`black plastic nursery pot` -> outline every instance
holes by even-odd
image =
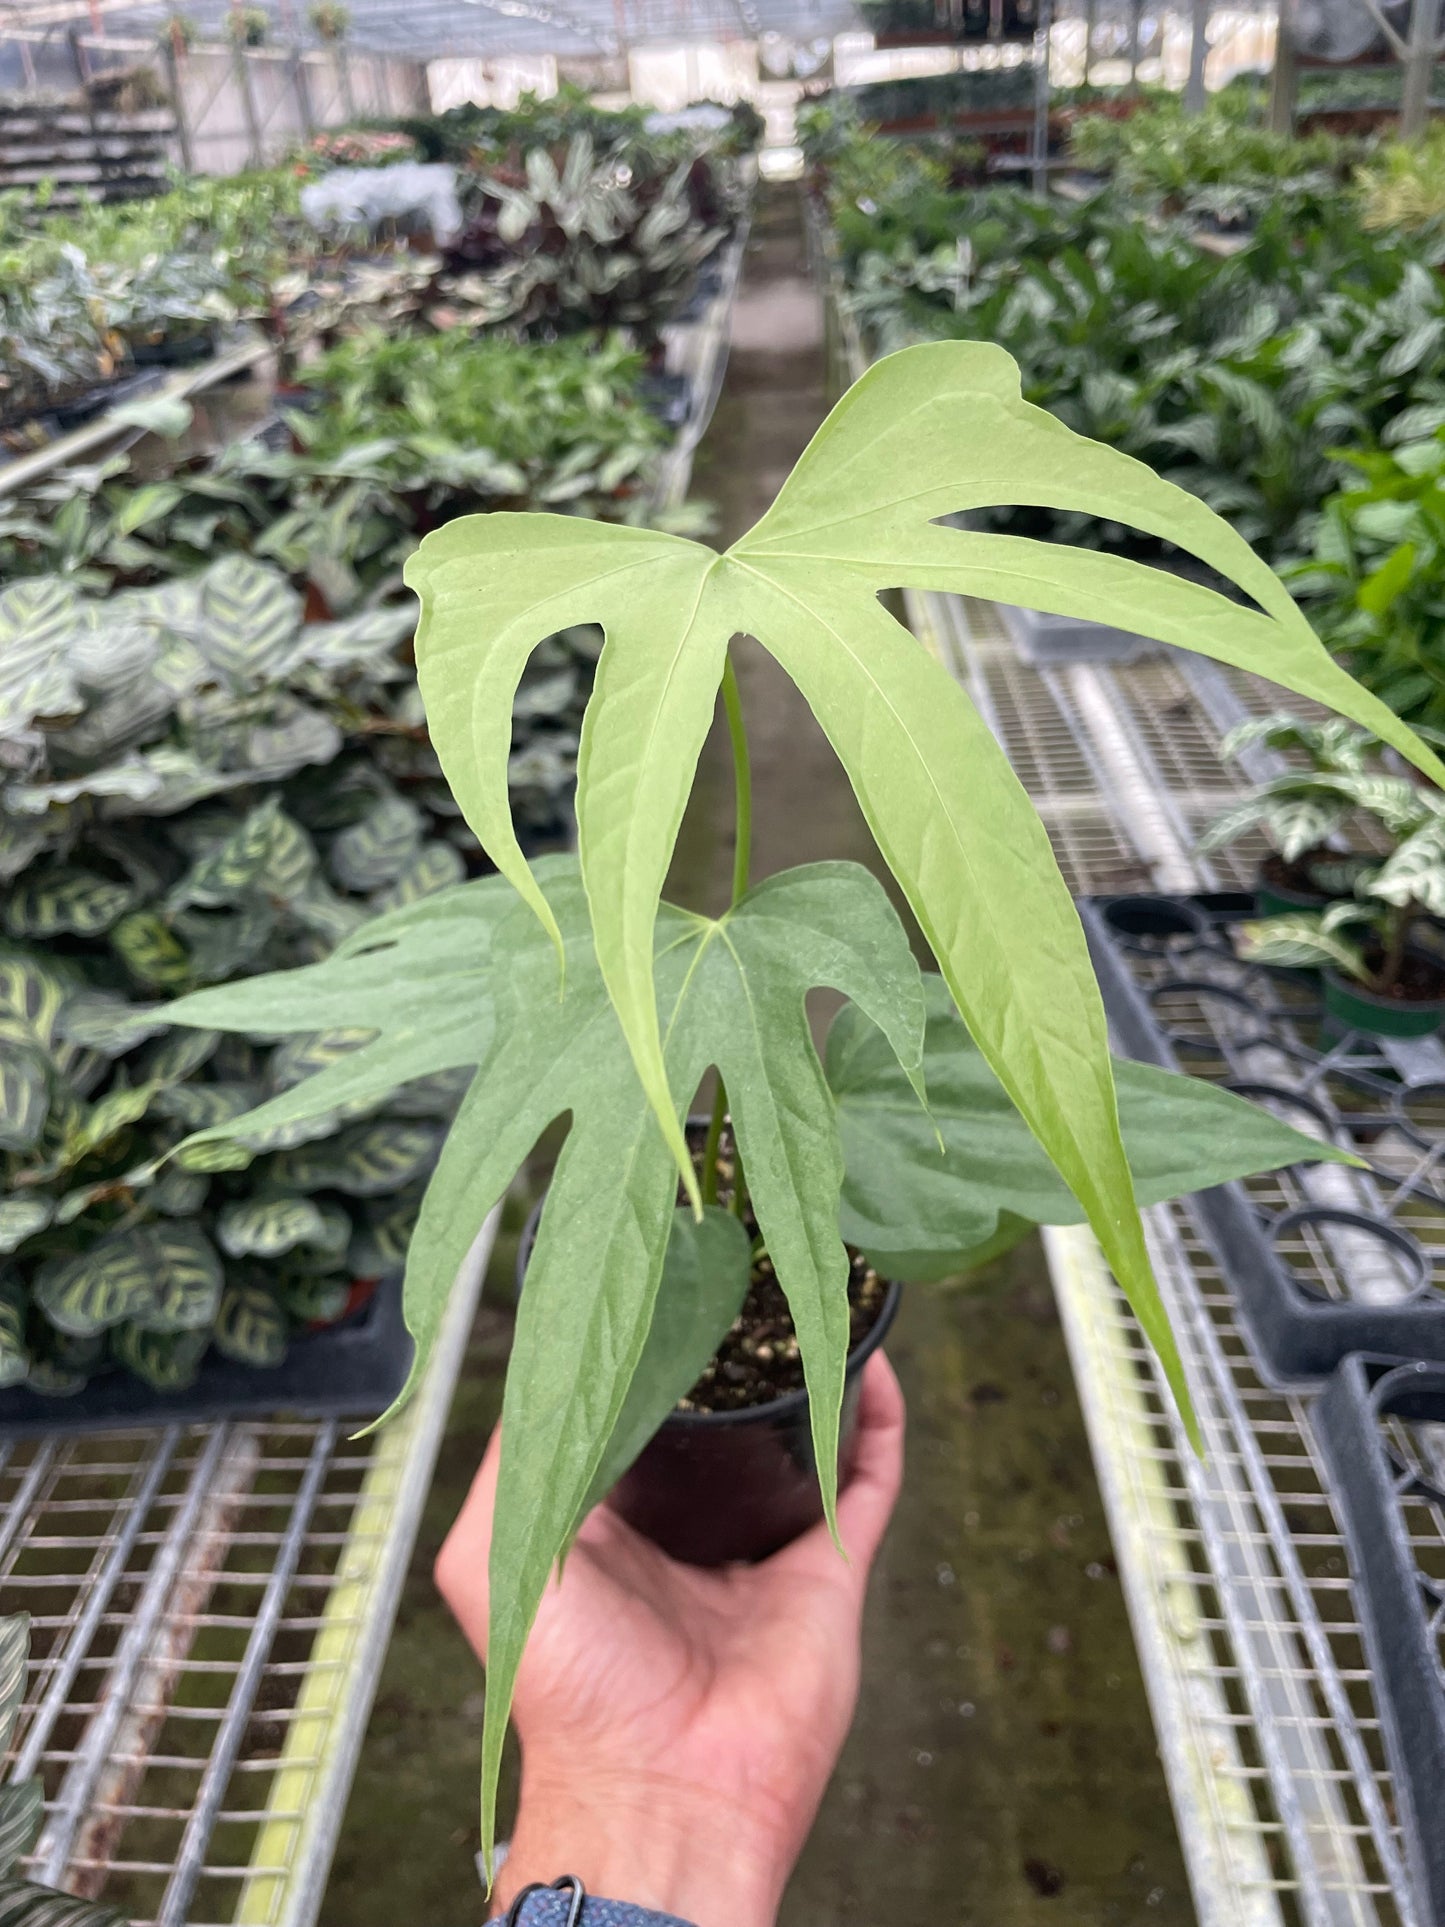
[[[823,1514],[807,1392],[788,1392],[766,1404],[725,1412],[673,1411],[605,1501],[631,1525],[673,1558],[702,1568],[759,1561],[776,1552],[822,1520]],[[891,1282],[872,1326],[848,1355],[840,1422],[839,1485],[844,1486],[851,1473],[863,1368],[884,1341],[897,1313],[903,1287]],[[520,1295],[542,1208],[539,1201],[524,1230],[517,1255],[517,1288]]]

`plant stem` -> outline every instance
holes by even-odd
[[[732,752],[735,790],[735,837],[731,905],[736,907],[748,890],[751,848],[752,793],[750,759],[740,694],[730,654],[725,660],[721,686]]]
[[[1402,966],[1411,922],[1411,905],[1407,904],[1396,908],[1390,917],[1385,952],[1376,987],[1380,993],[1387,993],[1394,988]]]
[[[721,687],[733,762],[735,797],[735,839],[730,907],[735,908],[748,891],[750,874],[752,799],[751,767],[741,697],[730,653],[725,659]],[[718,1156],[727,1103],[726,1089],[719,1075],[705,1147],[702,1183],[704,1203],[716,1203],[718,1187]],[[740,1219],[745,1214],[747,1195],[740,1157],[735,1138],[733,1146],[734,1176],[732,1210]]]

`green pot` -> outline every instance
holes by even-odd
[[[1325,1011],[1339,1026],[1387,1037],[1417,1037],[1432,1034],[1445,1020],[1445,998],[1422,1002],[1405,1002],[1376,995],[1333,971],[1326,971],[1323,975]]]
[[[1277,889],[1260,879],[1256,887],[1256,916],[1261,919],[1298,913],[1320,911],[1329,900],[1320,894],[1313,895]]]

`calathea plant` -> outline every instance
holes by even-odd
[[[158,998],[241,974],[317,960],[368,917],[458,882],[483,862],[432,755],[414,682],[396,652],[412,628],[411,608],[393,602],[335,623],[302,623],[302,599],[278,571],[234,555],[191,577],[91,600],[68,578],[33,578],[0,593],[0,1384],[52,1395],[78,1393],[92,1375],[121,1366],[163,1391],[188,1384],[209,1347],[250,1366],[277,1364],[292,1333],[345,1311],[355,1282],[398,1271],[423,1183],[461,1090],[456,1077],[417,1083],[364,1110],[350,1108],[196,1169],[161,1162],[196,1127],[246,1110],[356,1043],[349,1033],[257,1042],[192,1033],[163,1037]],[[518,816],[534,830],[553,826],[571,778],[580,700],[591,670],[559,639],[521,703],[512,763]]]
[[[1027,1221],[1062,1209],[1091,1223],[1188,1413],[1187,1388],[1146,1252],[1136,1201],[1159,1190],[1130,1172],[1103,1011],[1080,924],[1041,822],[966,693],[879,604],[880,592],[914,583],[1109,622],[1258,670],[1367,723],[1440,780],[1436,757],[1328,657],[1271,571],[1208,509],[1119,452],[1093,445],[1021,399],[1017,366],[996,347],[954,343],[912,348],[878,363],[833,411],[763,520],[725,554],[664,534],[545,514],[466,517],[429,536],[408,568],[423,605],[416,658],[430,729],[458,802],[501,873],[357,932],[317,969],[201,992],[170,1007],[177,1022],[238,1030],[350,1026],[373,1034],[317,1077],[202,1136],[231,1141],[450,1065],[479,1067],[439,1159],[409,1252],[406,1295],[421,1370],[451,1283],[480,1223],[546,1125],[570,1116],[522,1297],[508,1382],[491,1577],[490,1678],[483,1751],[486,1838],[515,1668],[550,1570],[619,1456],[688,1386],[678,1357],[657,1357],[655,1312],[701,1273],[721,1332],[747,1288],[748,1248],[720,1207],[716,1150],[729,1112],[737,1153],[729,1189],[755,1222],[798,1334],[825,1509],[832,1515],[848,1327],[846,1229],[880,1265],[934,1275]],[[739,630],[753,634],[793,677],[840,755],[876,838],[937,960],[942,980],[925,986],[881,889],[856,865],[817,864],[750,883],[747,742],[728,641]],[[528,865],[509,816],[506,782],[513,692],[541,639],[583,619],[606,631],[577,771],[579,860]],[[739,814],[733,903],[715,920],[659,901],[719,686],[734,746]],[[942,526],[936,518],[1004,501],[1093,513],[1176,543],[1243,590],[1253,604],[1122,558]],[[901,1116],[890,1191],[844,1160],[866,1062],[879,1063]],[[1023,1164],[985,1198],[969,1178],[980,1109],[1008,1119]],[[818,984],[851,997],[826,1075],[812,1049],[804,998]],[[709,1066],[722,1083],[700,1159],[682,1124]],[[1272,1146],[1250,1145],[1261,1163],[1320,1153],[1268,1122]],[[1165,1188],[1215,1181],[1221,1163],[1204,1157]],[[1169,1086],[1180,1117],[1201,1115],[1189,1086]]]

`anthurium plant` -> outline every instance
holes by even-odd
[[[740,1300],[749,1253],[714,1200],[724,1112],[736,1147],[730,1201],[745,1200],[789,1305],[801,1351],[824,1504],[831,1517],[848,1329],[849,1238],[898,1275],[933,1276],[1058,1214],[1091,1223],[1187,1414],[1188,1392],[1145,1246],[1138,1201],[1322,1150],[1239,1106],[1207,1117],[1192,1085],[1117,1073],[1079,919],[1035,810],[967,694],[879,603],[881,592],[911,585],[1001,599],[1117,625],[1257,670],[1370,726],[1437,781],[1445,772],[1430,750],[1328,657],[1271,571],[1208,508],[1121,453],[1095,445],[1022,400],[1016,364],[988,344],[938,343],[880,361],[833,410],[763,520],[723,555],[675,536],[548,514],[465,517],[430,535],[408,567],[423,607],[415,654],[430,730],[455,797],[502,876],[446,892],[356,932],[318,967],[196,993],[170,1008],[179,1023],[244,1031],[359,1029],[366,1037],[315,1077],[203,1135],[230,1144],[449,1066],[478,1067],[439,1159],[412,1241],[405,1293],[421,1371],[451,1283],[483,1219],[545,1127],[570,1118],[527,1275],[509,1370],[491,1576],[490,1681],[482,1752],[487,1840],[515,1668],[549,1573],[628,1441],[663,1416],[687,1382],[667,1384],[649,1336],[699,1274],[715,1280],[720,1333]],[[744,719],[728,643],[739,630],[753,635],[794,679],[834,746],[939,968],[925,981],[880,886],[855,865],[815,864],[754,882],[749,875],[750,788]],[[587,620],[606,631],[578,756],[578,858],[526,862],[505,791],[513,698],[530,655],[552,632]],[[738,811],[733,902],[717,919],[661,903],[663,883],[719,690],[733,743]],[[938,518],[1006,502],[1115,519],[1197,555],[1248,600],[1116,556],[943,526]],[[808,989],[825,984],[849,998],[820,1064],[804,1012]],[[708,1069],[720,1079],[711,1128],[698,1156],[683,1123]]]

